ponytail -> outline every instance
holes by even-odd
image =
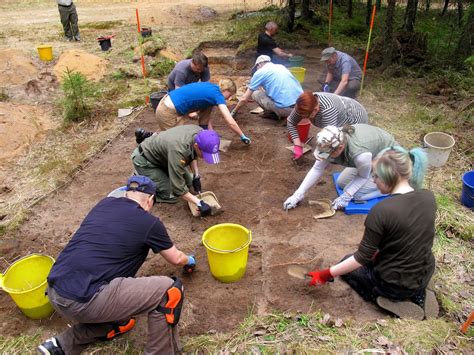
[[[409,183],[415,189],[422,189],[425,172],[427,167],[427,156],[421,148],[415,148],[409,151],[399,146],[393,146],[383,150],[378,154],[374,168],[375,172],[382,180],[389,189],[393,190],[401,178],[408,179]]]

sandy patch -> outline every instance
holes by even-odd
[[[5,163],[20,155],[28,145],[38,138],[37,136],[41,133],[56,126],[56,124],[49,119],[50,113],[44,107],[27,105],[22,105],[5,102],[0,102],[0,163]]]
[[[85,75],[87,79],[97,81],[104,77],[108,68],[108,61],[104,59],[81,50],[74,49],[65,52],[60,56],[58,61],[53,70],[59,81],[62,81],[62,76],[67,69],[79,72]]]
[[[25,83],[34,78],[38,75],[38,70],[31,58],[20,50],[16,49],[0,49],[0,85],[3,86],[20,85]]]

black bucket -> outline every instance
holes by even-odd
[[[155,92],[150,95],[150,101],[153,108],[154,113],[155,112],[159,103],[163,97],[167,94],[168,94],[167,90],[160,90],[159,92]]]
[[[111,38],[98,38],[99,43],[102,51],[107,51],[112,47],[111,42]]]
[[[147,27],[142,27],[141,30],[141,35],[143,38],[148,37],[150,37],[152,34],[152,29]]]

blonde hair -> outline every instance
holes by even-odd
[[[225,91],[229,91],[232,95],[235,95],[237,91],[237,89],[236,85],[233,80],[229,79],[221,79],[218,84],[221,91],[221,92]]]

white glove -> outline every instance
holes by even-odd
[[[341,195],[332,202],[332,208],[335,210],[341,209],[347,207],[352,198],[352,197],[345,193],[344,193]]]
[[[294,193],[296,194],[294,194],[288,198],[286,200],[283,204],[283,209],[286,210],[292,209],[297,207],[297,206],[303,199],[305,197],[298,194]]]

